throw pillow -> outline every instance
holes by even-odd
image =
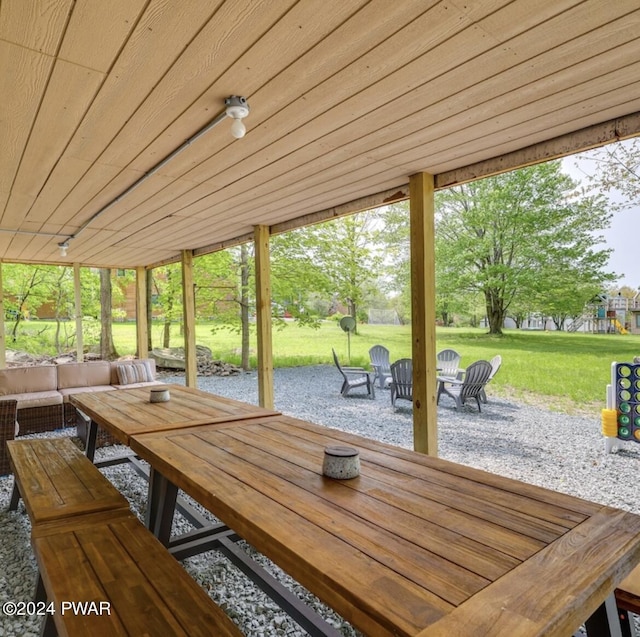
[[[119,384],[124,385],[142,382],[147,382],[153,380],[150,376],[148,367],[143,363],[130,363],[126,364],[117,365],[116,369],[118,377]]]

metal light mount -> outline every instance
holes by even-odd
[[[66,240],[58,243],[58,247],[60,252],[60,256],[62,257],[66,257],[67,255],[67,251],[69,247],[69,241],[68,239]]]
[[[69,241],[74,239],[99,217],[133,191],[191,145],[228,117],[234,119],[230,131],[235,138],[242,138],[247,132],[242,120],[249,114],[250,109],[245,97],[233,95],[224,99],[225,109],[218,112],[215,117],[176,148],[160,160],[123,191],[104,205],[92,215],[71,235],[65,240],[57,244],[60,251],[60,257],[66,257],[69,246]],[[51,236],[60,236],[58,233]]]
[[[249,115],[250,109],[245,97],[237,96],[231,96],[225,99],[226,115],[234,120],[231,127],[231,133],[236,138],[241,138],[246,134],[246,129],[242,120]]]

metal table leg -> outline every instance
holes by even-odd
[[[87,437],[86,441],[85,454],[88,459],[92,462],[94,462],[98,425],[90,418],[87,428]]]
[[[614,594],[612,593],[585,623],[585,627],[588,637],[622,637],[622,633],[621,626]]]
[[[156,470],[152,467],[150,471],[149,482],[149,491],[145,524],[152,532],[165,546],[169,545],[173,520],[177,497],[178,490],[176,486]]]

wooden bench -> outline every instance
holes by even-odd
[[[640,615],[640,566],[637,566],[622,582],[615,591],[615,596],[621,622],[622,633],[623,637],[630,637],[636,633],[631,630],[630,619],[628,615],[629,612]]]
[[[21,495],[27,511],[33,526],[48,521],[100,511],[122,509],[129,510],[129,504],[122,494],[100,472],[68,438],[8,440],[7,447],[14,474],[14,485],[9,510],[16,510]]]
[[[7,446],[15,478],[10,508],[15,510],[21,495],[32,524],[32,542],[40,572],[36,597],[50,613],[45,614],[42,635],[115,636],[119,635],[180,636],[219,635],[223,637],[237,637],[243,634],[157,539],[140,522],[131,511],[125,498],[68,438],[11,441]]]
[[[156,637],[184,636],[199,637],[238,637],[242,634],[220,607],[216,604],[155,537],[139,521],[130,511],[118,510],[90,514],[43,524],[33,528],[32,542],[40,571],[39,597],[54,614],[47,614],[41,634],[87,637],[141,636]]]

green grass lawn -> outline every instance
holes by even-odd
[[[478,359],[490,360],[495,354],[502,354],[504,364],[495,379],[492,391],[518,398],[547,397],[549,406],[565,409],[593,408],[603,403],[612,361],[629,361],[640,352],[640,335],[599,335],[574,333],[507,330],[503,337],[488,336],[485,329],[437,328],[437,349],[453,348],[462,355],[462,367]],[[348,337],[334,321],[327,321],[317,330],[288,323],[284,329],[274,329],[273,338],[275,367],[318,364],[332,364],[331,347],[335,349],[344,364],[369,366],[368,349],[375,344],[384,344],[390,351],[392,360],[411,356],[411,331],[409,326],[361,325],[358,334]],[[230,330],[220,329],[212,333],[212,325],[202,324],[196,328],[197,342],[212,348],[215,357],[239,364],[240,335]],[[130,347],[132,352],[134,340],[133,326],[118,325],[116,335],[121,330],[131,330]],[[255,341],[252,345],[252,365],[255,366]],[[174,343],[181,343],[177,331]]]
[[[437,333],[437,349],[453,348],[462,355],[462,367],[478,359],[490,359],[496,354],[502,354],[504,364],[493,382],[492,392],[524,399],[542,399],[545,405],[565,410],[603,407],[606,385],[609,379],[611,361],[629,361],[640,353],[640,335],[598,335],[574,333],[507,330],[503,337],[489,337],[483,329],[457,328],[438,328]],[[273,329],[274,362],[276,367],[321,364],[332,364],[331,349],[335,348],[343,364],[369,366],[368,349],[375,344],[384,344],[390,351],[392,360],[411,356],[411,329],[407,326],[359,325],[359,333],[350,337],[350,349],[347,336],[334,321],[325,321],[319,331],[288,322],[283,329]],[[215,358],[238,364],[240,360],[240,336],[236,331],[217,327],[210,323],[200,323],[196,330],[196,342],[211,348]],[[132,354],[135,350],[135,323],[116,323],[114,327],[114,341],[120,354]],[[161,326],[152,327],[154,345],[161,344]],[[177,325],[172,335],[172,346],[180,346],[182,339]],[[252,366],[256,366],[255,351],[255,335],[252,339]]]

